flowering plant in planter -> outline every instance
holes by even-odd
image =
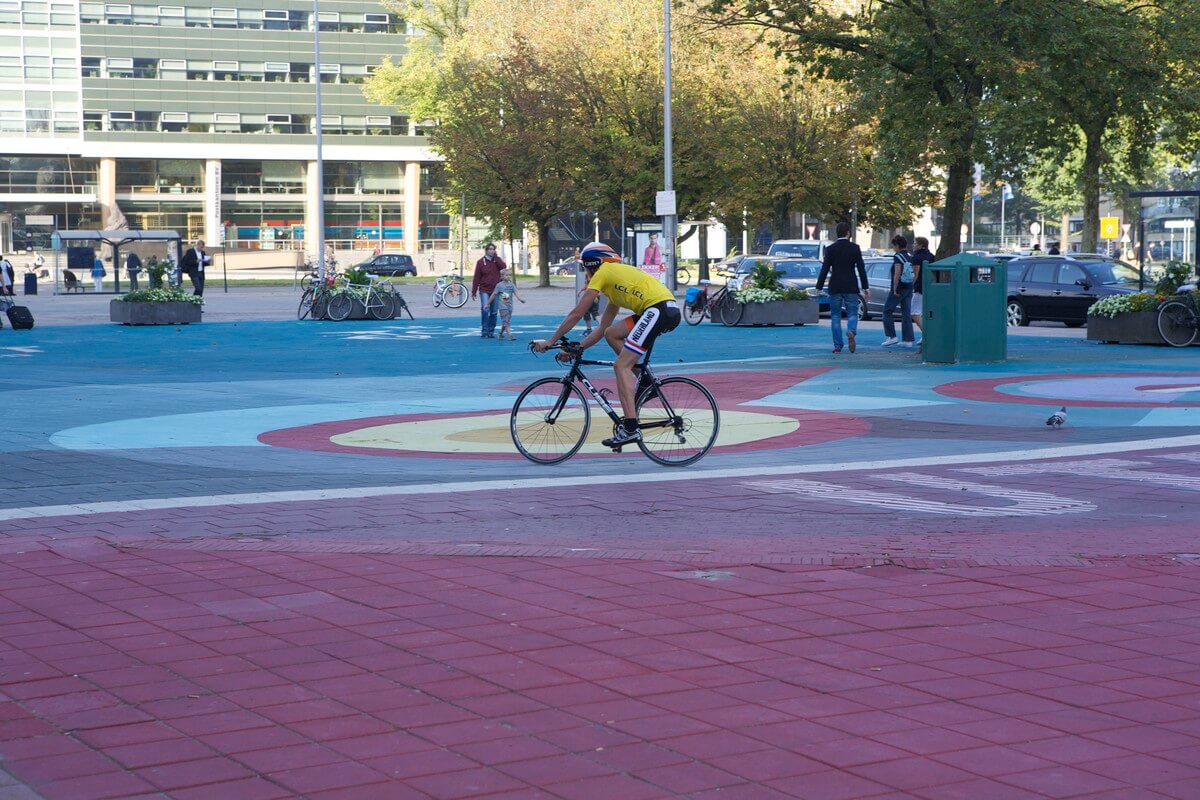
[[[1113,295],[1102,299],[1091,305],[1087,312],[1089,316],[1099,316],[1111,319],[1122,313],[1149,312],[1156,311],[1167,298],[1162,295],[1146,292],[1133,294]]]
[[[151,288],[153,289],[133,291],[114,299],[121,302],[138,303],[152,303],[185,302],[202,305],[204,301],[202,297],[193,295],[178,289]]]
[[[812,298],[807,290],[784,286],[780,279],[778,271],[769,264],[759,264],[745,279],[740,289],[735,292],[736,299],[742,303],[762,303],[785,300],[804,301]]]

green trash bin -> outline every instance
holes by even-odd
[[[1006,316],[1007,286],[1006,267],[1003,263],[987,258],[965,254],[928,264],[923,277],[923,355],[925,363],[1004,362],[1007,357],[1007,323]]]

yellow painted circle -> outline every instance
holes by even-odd
[[[402,422],[363,428],[334,436],[331,442],[346,447],[438,453],[514,453],[515,449],[509,433],[509,413],[490,413],[470,416]],[[741,411],[722,411],[717,446],[738,445],[790,434],[800,428],[797,419],[772,414]],[[599,443],[612,434],[612,427],[606,415],[593,413],[591,427],[585,447],[607,452]]]

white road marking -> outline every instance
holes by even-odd
[[[0,509],[0,520],[117,513],[129,511],[329,500],[390,496],[445,494],[479,491],[535,489],[582,486],[677,482],[701,480],[755,478],[777,478],[788,475],[861,471],[883,472],[909,468],[1033,461],[1200,446],[1200,435],[981,453],[854,462],[677,471],[658,471],[597,476],[569,475],[569,465],[545,478],[473,481],[328,489],[317,489],[102,502]]]
[[[968,505],[912,496],[908,494],[874,491],[811,480],[787,480],[743,483],[747,487],[774,494],[784,493],[844,504],[866,505],[881,510],[916,512],[941,515],[972,517],[988,517],[1039,516],[1087,512],[1097,510],[1094,504],[1043,493],[913,473],[882,476],[895,481],[924,487],[948,490],[958,493],[967,492],[1009,501],[1011,505],[998,506]]]

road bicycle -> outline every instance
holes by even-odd
[[[728,326],[734,326],[740,322],[745,306],[736,300],[736,295],[725,286],[713,289],[709,280],[701,280],[698,291],[688,290],[692,298],[685,300],[683,314],[685,321],[691,325],[698,325],[706,318],[717,320]]]
[[[439,277],[435,283],[433,302],[434,308],[443,304],[451,308],[460,308],[466,304],[469,297],[469,290],[461,277],[454,273],[448,273]]]
[[[1181,293],[1177,298],[1169,300],[1160,307],[1157,317],[1158,331],[1166,343],[1176,347],[1186,347],[1195,342],[1200,334],[1200,307],[1198,307],[1196,292]]]
[[[376,320],[390,319],[394,316],[395,310],[392,292],[385,290],[381,287],[377,276],[369,276],[369,283],[365,285],[347,283],[335,290],[329,299],[327,315],[331,320],[340,321],[347,319],[354,311],[356,301],[362,305],[367,313]]]
[[[538,464],[557,464],[571,458],[587,440],[591,414],[588,401],[577,383],[582,383],[595,402],[611,419],[614,435],[622,426],[622,420],[608,399],[609,390],[596,388],[581,370],[585,366],[613,367],[613,361],[586,360],[578,344],[563,337],[555,346],[570,357],[570,368],[565,376],[538,379],[523,390],[514,404],[510,419],[510,431],[515,446],[524,457]],[[702,458],[715,443],[720,427],[719,409],[712,395],[704,385],[690,378],[675,376],[660,378],[651,370],[648,355],[641,365],[636,405],[642,439],[636,444],[647,457],[663,466],[686,466]],[[621,446],[611,448],[621,453]]]

